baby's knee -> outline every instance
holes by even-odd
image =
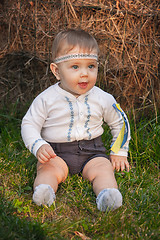
[[[58,184],[61,182],[65,181],[68,175],[68,167],[64,160],[58,157],[56,157],[50,160],[50,161],[43,164],[38,162],[37,167],[37,176],[40,175],[44,175],[52,177],[56,177]]]
[[[60,167],[56,169],[56,175],[58,183],[58,184],[65,181],[68,175],[68,168],[64,167]]]
[[[88,164],[86,164],[85,168],[84,168],[82,173],[84,178],[86,178],[90,181],[93,182],[93,181],[97,176],[101,176],[105,175],[109,172],[113,172],[113,168],[111,162],[107,159],[102,158],[99,158],[91,160]]]
[[[58,183],[65,181],[68,175],[68,171],[69,172],[67,164],[64,162],[64,160],[58,157],[57,158],[56,156],[57,160],[54,165],[54,171],[56,175]]]

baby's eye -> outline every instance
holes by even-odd
[[[78,66],[77,65],[73,65],[72,68],[74,69],[78,69]]]
[[[87,67],[90,69],[92,69],[96,67],[94,64],[92,64]]]

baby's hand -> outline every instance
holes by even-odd
[[[127,159],[128,158],[124,156],[110,155],[110,159],[113,166],[113,169],[116,169],[118,172],[119,170],[124,171],[125,169],[127,169],[125,170],[129,172],[130,166],[129,168],[129,164]]]
[[[48,162],[51,158],[55,158],[56,156],[55,152],[54,151],[50,145],[46,144],[45,144],[41,146],[38,150],[36,155],[39,162],[43,164],[43,163]]]

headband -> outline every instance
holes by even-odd
[[[74,54],[64,55],[55,59],[54,61],[55,63],[59,63],[61,62],[70,60],[75,59],[94,59],[98,61],[98,55],[96,54],[80,53],[78,54]]]

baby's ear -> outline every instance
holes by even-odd
[[[58,66],[54,63],[51,63],[50,66],[50,68],[52,72],[58,81],[59,80],[60,80],[59,70]]]

